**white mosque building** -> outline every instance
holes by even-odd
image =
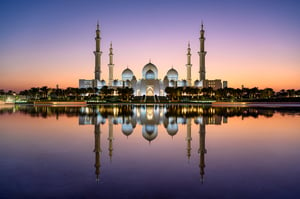
[[[99,25],[98,23],[97,25],[95,41],[96,39],[96,50],[94,51],[95,57],[95,78],[92,80],[79,79],[79,88],[83,88],[96,87],[100,89],[104,86],[115,88],[122,87],[128,87],[133,88],[135,96],[166,96],[165,89],[167,87],[183,87],[187,86],[204,87],[211,87],[214,89],[222,88],[222,83],[220,79],[214,80],[205,80],[205,60],[206,52],[204,48],[204,44],[205,40],[204,33],[203,24],[201,25],[200,36],[199,40],[200,40],[199,63],[199,80],[196,80],[192,85],[191,72],[191,50],[189,42],[188,44],[187,53],[186,76],[186,80],[178,80],[178,73],[173,67],[169,69],[163,80],[158,79],[158,68],[150,61],[143,67],[142,72],[142,79],[137,80],[135,75],[131,69],[127,67],[122,73],[122,80],[114,80],[114,75],[113,52],[112,43],[110,43],[109,56],[109,72],[108,83],[100,79],[101,73],[101,62],[100,39],[101,41]]]

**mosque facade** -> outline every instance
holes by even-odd
[[[158,67],[150,61],[143,67],[142,72],[142,79],[137,79],[133,71],[129,68],[124,69],[121,75],[123,79],[114,79],[114,75],[113,50],[112,43],[110,43],[109,54],[109,62],[108,66],[109,70],[107,84],[101,77],[101,55],[100,44],[101,40],[100,33],[99,24],[97,24],[96,35],[95,39],[96,43],[96,48],[94,52],[95,58],[95,77],[93,80],[79,79],[79,88],[89,88],[89,87],[101,89],[103,86],[107,86],[111,88],[126,87],[133,88],[134,94],[136,96],[166,96],[165,89],[167,87],[182,87],[191,86],[203,88],[204,87],[212,87],[213,89],[217,89],[222,88],[222,83],[220,79],[212,80],[207,80],[205,76],[206,74],[205,63],[205,59],[206,53],[204,46],[205,41],[203,24],[201,25],[200,36],[199,41],[200,39],[199,63],[199,79],[193,82],[191,78],[191,70],[192,66],[191,59],[191,52],[190,43],[188,43],[187,54],[186,75],[186,79],[180,80],[178,78],[178,72],[173,67],[169,69],[167,73],[162,80],[158,78]]]

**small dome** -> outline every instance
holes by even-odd
[[[149,63],[145,65],[142,71],[142,74],[144,79],[157,79],[158,77],[158,71],[156,66],[150,62]]]
[[[113,86],[118,86],[119,83],[118,80],[113,80]]]
[[[178,79],[178,72],[173,68],[172,68],[167,72],[167,76],[169,80],[172,80],[177,81]]]
[[[203,124],[203,117],[198,117],[194,119],[194,123],[198,125],[199,124]]]
[[[173,136],[177,134],[176,133],[178,132],[178,125],[176,124],[169,124],[167,127],[167,131],[169,135]]]
[[[128,68],[126,68],[122,73],[122,80],[124,81],[128,80],[132,80],[133,76],[133,72]]]
[[[126,123],[124,124],[122,124],[122,130],[123,134],[127,136],[131,135],[133,131],[133,127],[132,124],[128,123],[129,124]]]
[[[182,80],[182,86],[187,86],[187,81],[186,80]]]
[[[169,85],[169,86],[174,87],[176,86],[176,81],[174,80],[170,80]]]
[[[113,119],[112,122],[115,126],[116,125],[118,124],[118,120],[117,119]]]
[[[178,132],[178,125],[176,121],[176,118],[172,117],[171,117],[169,118],[168,119],[168,123],[166,128],[169,135],[173,136],[177,134],[176,133]]]
[[[106,122],[105,118],[101,118],[100,122],[101,124],[105,124]]]

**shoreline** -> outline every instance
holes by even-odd
[[[213,102],[212,105],[212,107],[300,107],[300,102]]]
[[[23,105],[44,106],[79,106],[100,105],[145,105],[149,106],[160,105],[187,105],[202,106],[223,107],[300,107],[300,102],[218,102],[212,101],[214,102],[206,102],[208,101],[202,102],[171,102],[151,103],[129,102],[93,102],[91,103],[87,101],[34,101],[36,102],[26,103],[8,103],[0,104],[1,106],[4,105],[16,105],[14,104]]]
[[[33,104],[35,106],[86,106],[87,104],[87,102],[85,101],[34,101]]]

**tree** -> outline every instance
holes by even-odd
[[[249,93],[249,98],[251,99],[258,98],[256,97],[260,94],[259,93],[258,87],[254,87],[250,89],[248,95]]]
[[[103,86],[100,91],[101,95],[106,96],[111,96],[111,95],[114,90],[107,87],[108,86]]]
[[[284,89],[280,90],[277,94],[276,92],[277,97],[282,98],[283,97],[287,97],[288,96],[288,92],[286,91],[284,90],[286,89]]]
[[[42,93],[42,98],[47,98],[48,96],[48,92],[49,90],[47,86],[44,86],[40,88],[40,89]]]
[[[133,95],[134,92],[132,88],[126,87],[123,89],[125,94],[126,100],[126,101],[130,101],[129,100]]]
[[[95,93],[95,89],[91,87],[89,87],[88,89],[87,87],[87,92],[90,96],[94,94]]]
[[[34,98],[32,99],[37,100],[39,95],[39,89],[40,91],[39,87],[32,87],[29,91],[31,98]]]
[[[274,96],[274,92],[275,93],[272,88],[266,88],[262,90],[260,90],[260,98],[263,99],[268,99]]]
[[[165,90],[166,94],[167,92],[167,97],[172,101],[173,101],[176,95],[176,89],[173,87],[166,87]]]
[[[293,89],[289,89],[287,90],[288,96],[289,97],[295,97],[295,90]]]
[[[202,92],[204,97],[209,98],[210,98],[215,95],[215,93],[213,89],[214,88],[209,87],[207,88],[202,88]]]
[[[183,87],[176,87],[175,90],[176,95],[176,99],[179,100],[182,96],[184,89]]]

